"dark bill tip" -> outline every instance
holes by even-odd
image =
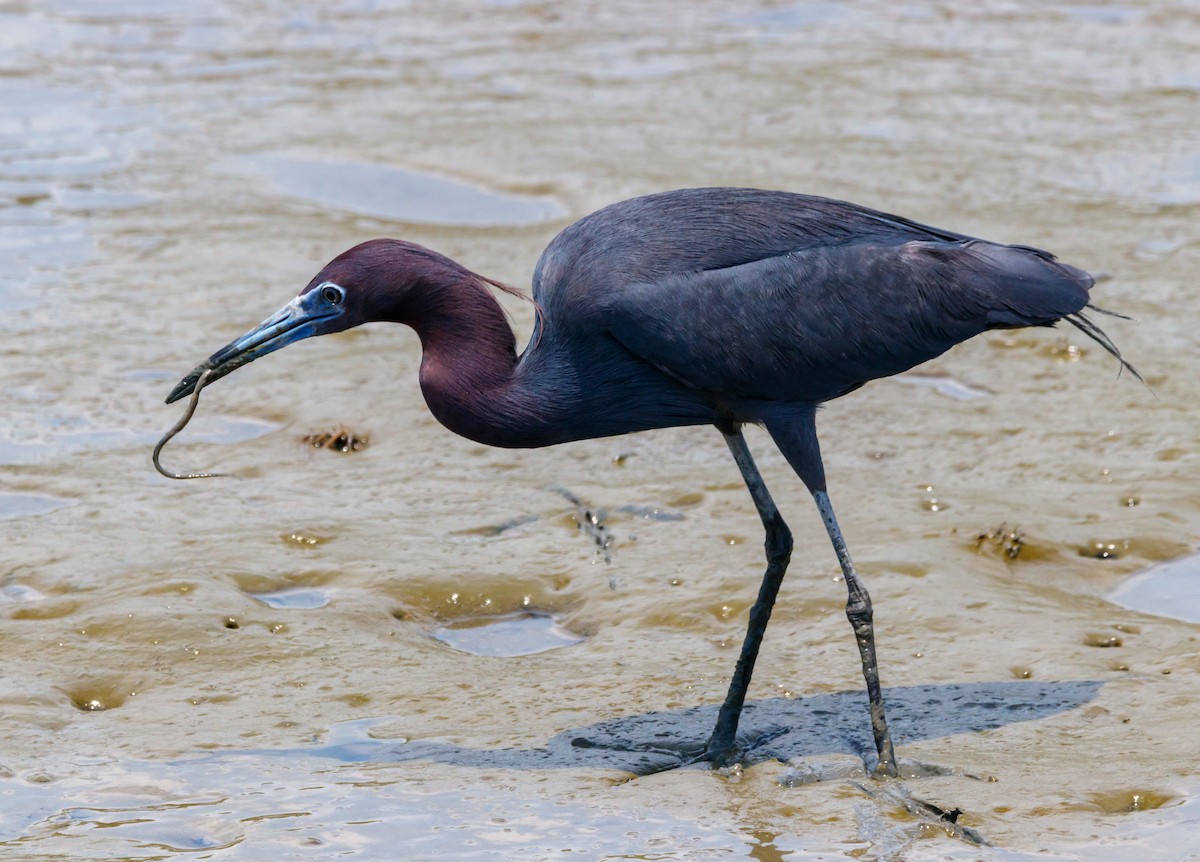
[[[298,296],[273,315],[245,334],[219,350],[180,381],[165,400],[169,404],[192,394],[201,375],[206,371],[212,370],[205,385],[227,375],[241,366],[290,344],[317,334],[320,327],[328,328],[329,322],[345,313],[343,305],[344,290],[328,282],[319,290],[312,290]]]
[[[165,403],[170,404],[188,396],[194,391],[197,382],[202,374],[209,368],[209,364],[202,364],[195,369],[181,380],[173,389],[165,400]]]

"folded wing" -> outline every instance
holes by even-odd
[[[900,242],[870,241],[806,248],[728,267],[676,273],[645,282],[629,284],[605,297],[599,314],[608,331],[624,348],[693,388],[724,398],[817,402],[839,396],[872,379],[896,374],[937,356],[954,345],[988,329],[1049,325],[1086,307],[1092,276],[1037,249],[950,238]]]

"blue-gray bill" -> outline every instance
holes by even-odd
[[[317,334],[321,324],[341,315],[341,289],[334,285],[321,285],[316,289],[302,293],[250,331],[219,350],[181,380],[166,398],[168,405],[194,392],[200,376],[207,373],[207,383],[211,383],[250,362],[295,342]]]

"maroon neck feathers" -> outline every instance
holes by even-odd
[[[528,387],[518,385],[514,375],[517,364],[515,337],[502,308],[482,278],[447,258],[421,249],[422,254],[406,255],[403,279],[391,284],[387,318],[407,324],[417,332],[424,352],[420,369],[420,385],[430,411],[447,428],[476,442],[505,447],[541,446],[546,429],[542,400]]]

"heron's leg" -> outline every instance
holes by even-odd
[[[895,777],[897,773],[895,754],[886,718],[878,671],[873,624],[873,612],[870,597],[855,569],[826,491],[814,491],[813,495],[841,566],[848,592],[846,613],[854,631],[859,651],[868,694],[871,724],[879,760],[874,770],[878,774]]]
[[[765,424],[776,443],[814,497],[841,567],[848,592],[846,613],[854,631],[860,655],[869,701],[872,730],[879,760],[874,772],[893,777],[897,775],[895,755],[887,723],[879,678],[873,626],[873,613],[870,597],[855,569],[827,494],[824,472],[815,426],[815,405],[795,408],[786,416],[768,419]]]
[[[746,483],[764,526],[767,565],[758,596],[750,611],[748,628],[726,697],[720,709],[717,722],[703,756],[718,768],[735,762],[738,755],[735,745],[736,731],[758,653],[779,589],[785,574],[793,546],[791,532],[780,515],[754,462],[740,429],[734,428],[733,433],[722,432]]]

